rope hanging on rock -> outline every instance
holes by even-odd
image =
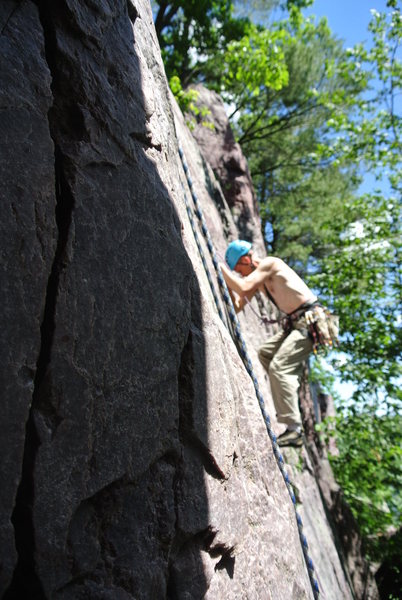
[[[252,379],[260,408],[272,446],[274,455],[278,466],[284,480],[294,507],[300,540],[313,592],[314,598],[318,600],[320,595],[318,583],[315,577],[315,572],[313,563],[308,552],[308,545],[307,540],[303,532],[303,522],[296,508],[296,498],[294,492],[292,483],[286,471],[284,460],[278,446],[276,437],[272,429],[270,417],[266,411],[264,400],[260,391],[259,385],[247,350],[245,341],[241,332],[239,321],[236,314],[224,279],[221,272],[218,261],[201,208],[198,198],[193,188],[193,183],[190,176],[188,167],[181,147],[179,147],[179,153],[188,184],[194,204],[194,210],[199,220],[201,229],[206,241],[216,273],[219,286],[228,311],[229,318],[233,326],[233,330],[238,342],[238,349],[247,371]],[[202,249],[198,242],[198,247],[205,269],[208,269]],[[194,234],[196,235],[194,219],[190,219]]]
[[[224,315],[222,311],[218,297],[213,281],[211,274],[206,261],[205,255],[202,248],[196,228],[192,212],[185,192],[183,188],[184,198],[186,209],[191,226],[201,259],[207,276],[210,287],[215,303],[218,313],[221,319],[226,327],[226,321]]]

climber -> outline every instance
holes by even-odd
[[[237,240],[229,244],[225,256],[227,265],[219,263],[237,312],[243,309],[246,302],[252,298],[257,291],[264,293],[286,315],[282,321],[283,328],[259,348],[258,354],[260,361],[269,375],[270,384],[278,421],[287,425],[286,431],[278,437],[278,445],[301,447],[303,443],[301,418],[298,402],[299,379],[303,364],[313,349],[313,343],[308,334],[305,312],[318,303],[317,298],[297,274],[281,259],[274,257],[258,258],[253,251],[250,243],[243,240]],[[240,274],[242,278],[235,276],[232,270]]]

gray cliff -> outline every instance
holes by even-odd
[[[260,249],[263,245],[252,188],[244,158],[234,149],[242,171],[232,207],[213,172],[225,182],[225,164],[211,166],[201,140],[198,146],[168,90],[148,0],[3,0],[0,6],[1,258],[1,414],[2,418],[0,492],[0,596],[5,599],[104,600],[152,599],[299,600],[313,598],[299,539],[294,509],[271,448],[252,384],[227,328],[218,315],[183,201],[188,188],[177,149],[180,139],[218,254],[223,255],[227,241],[244,232],[247,213],[254,225],[249,236]],[[354,581],[329,522],[311,453],[288,454],[289,472],[295,480],[303,521],[323,599],[341,600],[358,597],[353,590]],[[270,314],[272,307],[259,297],[240,319],[274,428],[276,424],[267,379],[255,356],[258,345],[268,333],[255,313]]]

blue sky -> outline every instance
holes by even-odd
[[[326,17],[331,31],[340,39],[344,41],[344,47],[350,47],[360,42],[370,42],[371,34],[368,30],[368,25],[371,19],[371,9],[375,9],[379,12],[389,12],[392,10],[386,6],[386,0],[315,0],[313,5],[304,11],[305,16],[315,15],[318,17]],[[362,183],[359,189],[360,193],[370,192],[379,186],[373,174],[365,173]],[[395,107],[396,113],[402,114],[402,95],[400,94],[396,99]],[[379,188],[386,192],[388,187],[382,183]],[[401,48],[399,48],[398,57],[400,61],[402,57]]]
[[[386,6],[386,0],[315,0],[314,5],[304,12],[307,16],[313,14],[321,17],[326,16],[331,29],[336,36],[345,40],[346,48],[355,44],[369,39],[369,35],[367,28],[371,16],[370,9],[375,9],[380,12],[389,11]]]

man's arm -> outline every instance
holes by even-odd
[[[220,263],[220,266],[223,276],[230,291],[236,292],[240,296],[244,295],[242,284],[243,286],[243,280],[233,274],[231,270],[224,265],[226,264]]]
[[[243,278],[237,277],[222,263],[219,264],[228,287],[233,290],[242,298],[245,296],[250,300],[269,277],[275,272],[277,264],[277,259],[273,257],[268,257],[263,259],[257,268],[249,275]]]

